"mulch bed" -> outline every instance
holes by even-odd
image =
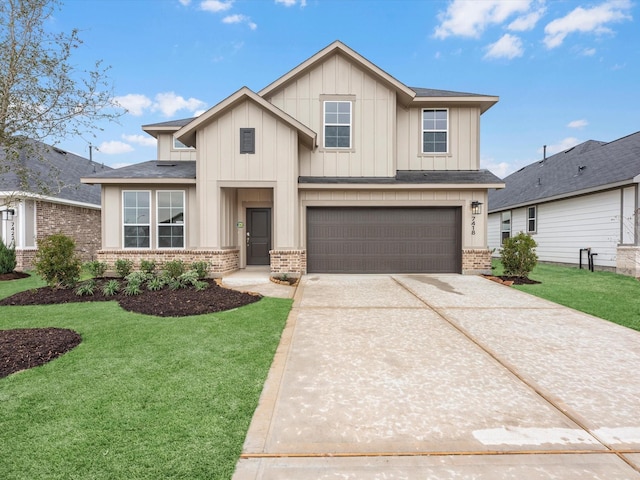
[[[62,355],[77,346],[82,340],[80,335],[72,330],[56,328],[34,328],[27,329],[0,330],[0,378],[22,370],[42,365]]]
[[[204,314],[228,310],[259,301],[262,297],[257,294],[244,293],[221,287],[212,280],[205,280],[209,285],[206,289],[199,291],[192,287],[176,290],[164,289],[157,291],[149,291],[143,288],[141,295],[128,296],[121,292],[112,296],[105,296],[102,291],[102,287],[109,279],[98,280],[93,296],[78,296],[74,289],[54,289],[50,287],[43,287],[17,293],[0,301],[0,306],[18,306],[41,305],[104,301],[118,301],[121,307],[131,312],[164,317],[179,317]],[[55,328],[0,330],[0,378],[24,369],[36,367],[54,359],[70,350],[79,344],[81,340],[80,335],[70,330]],[[30,276],[19,272],[2,275],[1,280],[11,280]]]
[[[515,285],[523,285],[540,284],[541,282],[524,277],[510,276],[504,276],[482,275],[488,279],[508,286]]]

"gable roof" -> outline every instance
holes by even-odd
[[[196,119],[198,117],[193,117],[189,118],[181,119],[145,125],[141,126],[142,130],[157,138],[160,133],[175,132],[189,123]]]
[[[304,143],[312,147],[316,146],[316,133],[312,130],[291,116],[264,99],[246,87],[242,88],[230,96],[184,126],[174,136],[184,144],[188,146],[194,147],[196,140],[196,131],[206,125],[225,112],[244,101],[248,100],[253,102],[263,109],[269,112],[298,131],[299,139]]]
[[[313,66],[327,58],[338,53],[343,55],[359,64],[365,71],[389,85],[398,92],[399,96],[405,103],[409,103],[415,96],[416,92],[350,48],[340,41],[335,41],[288,72],[258,92],[261,97],[267,97],[313,67]]]
[[[38,141],[28,140],[25,148],[20,152],[19,163],[28,173],[26,186],[22,184],[21,179],[14,169],[0,175],[0,192],[7,192],[8,194],[33,195],[44,199],[57,200],[100,206],[101,202],[100,186],[85,185],[80,182],[81,177],[98,172],[113,171],[110,167],[102,165],[85,158]],[[0,146],[0,157],[5,158],[5,151]],[[42,191],[40,184],[44,186],[46,191]]]
[[[640,173],[640,132],[635,133],[608,143],[590,140],[572,148],[531,164],[508,176],[504,180],[506,187],[502,190],[489,192],[488,203],[490,212],[517,207],[614,187],[636,181]]]

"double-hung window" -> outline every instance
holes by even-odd
[[[537,229],[537,210],[536,206],[532,206],[527,208],[527,229],[528,233],[536,233]]]
[[[123,191],[123,242],[124,248],[150,248],[150,199],[151,195],[149,191]]]
[[[511,236],[511,211],[504,211],[501,215],[501,245]]]
[[[422,153],[448,153],[448,109],[423,109],[422,114]]]
[[[184,222],[185,202],[184,191],[157,191],[157,238],[158,248],[184,248]]]
[[[324,101],[324,148],[350,149],[352,145],[352,101]]]

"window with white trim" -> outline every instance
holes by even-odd
[[[506,239],[510,238],[511,234],[511,211],[504,211],[501,215],[501,244],[503,244]]]
[[[124,248],[150,248],[150,201],[151,193],[148,191],[123,191],[123,242]]]
[[[537,229],[537,210],[536,206],[532,206],[527,208],[527,233],[536,233]]]
[[[193,147],[190,147],[184,144],[174,137],[173,140],[173,148],[177,150],[178,149],[193,149]]]
[[[422,153],[448,153],[448,109],[422,109]]]
[[[158,248],[184,248],[185,242],[184,228],[185,198],[184,191],[157,191],[157,240]]]
[[[324,131],[324,148],[350,149],[352,144],[352,101],[324,101],[323,105]]]

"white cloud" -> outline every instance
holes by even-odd
[[[124,108],[131,114],[135,116],[139,116],[143,114],[145,109],[150,107],[152,105],[152,101],[144,95],[140,94],[128,94],[124,96],[118,96],[114,97],[113,101],[118,105]]]
[[[553,155],[553,154],[564,151],[570,148],[576,146],[581,141],[574,137],[567,137],[552,145],[547,145],[547,156]],[[542,155],[545,149],[541,148],[537,152]]]
[[[127,142],[136,144],[147,147],[157,147],[157,140],[150,136],[145,136],[138,134],[134,134],[128,135],[123,133],[121,136],[123,140],[127,141]]]
[[[187,6],[190,5],[191,1],[192,0],[179,0],[179,4],[180,2],[183,6]]]
[[[250,18],[242,14],[233,14],[223,18],[222,22],[227,24],[246,23],[252,31],[257,28],[257,24],[253,23]]]
[[[607,24],[631,19],[632,17],[627,12],[632,6],[630,0],[610,0],[597,6],[590,8],[577,7],[565,16],[554,20],[546,25],[544,43],[550,49],[560,46],[568,35],[575,32],[600,34],[611,33],[611,29],[606,26]]]
[[[285,7],[289,7],[294,6],[298,3],[300,3],[300,7],[305,7],[306,5],[306,0],[275,0],[275,3],[284,5]]]
[[[577,129],[583,128],[588,125],[588,121],[584,119],[578,119],[580,120],[575,120],[568,123],[566,127],[573,128],[579,128]]]
[[[521,39],[517,36],[509,34],[505,34],[496,42],[487,47],[487,52],[483,58],[490,59],[504,58],[511,59],[522,56],[524,52]]]
[[[596,49],[594,48],[586,48],[582,51],[582,55],[587,56],[591,56],[595,55],[596,51]]]
[[[98,151],[104,154],[109,155],[121,154],[131,152],[135,149],[130,145],[126,143],[119,141],[107,141],[101,143],[98,147]]]
[[[206,11],[213,12],[215,13],[229,10],[232,6],[235,0],[229,0],[225,1],[217,0],[203,0],[200,4],[200,9]]]
[[[207,105],[203,101],[193,98],[185,99],[184,97],[177,95],[173,92],[163,92],[165,93],[160,93],[155,96],[155,101],[152,107],[152,111],[161,111],[164,116],[169,117],[173,116],[178,110],[185,110],[192,112],[201,109]]]
[[[542,7],[537,10],[524,15],[517,18],[509,24],[507,28],[512,31],[527,31],[532,30],[543,15],[544,15],[546,8]]]
[[[500,178],[503,179],[513,171],[513,169],[508,163],[504,162],[496,163],[492,160],[481,160],[481,168],[487,169]]]
[[[532,0],[513,0],[509,1],[497,0],[487,0],[483,1],[471,0],[453,0],[449,5],[446,11],[438,13],[438,18],[441,23],[436,28],[434,34],[436,38],[444,39],[450,36],[458,36],[478,38],[487,27],[493,24],[501,24],[514,14],[524,14],[530,10]]]

